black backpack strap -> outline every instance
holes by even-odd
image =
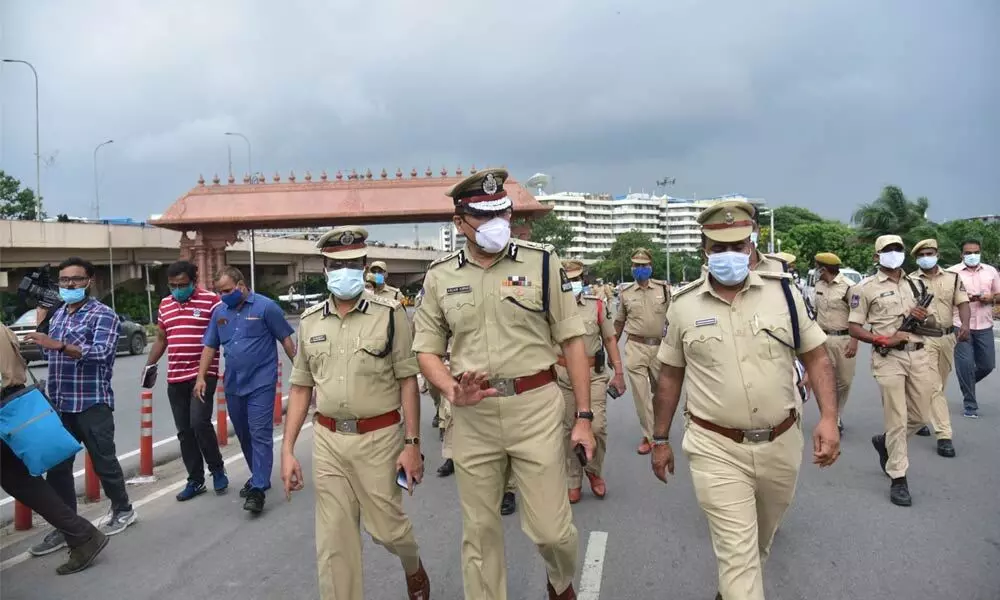
[[[789,280],[785,278],[781,278],[781,284],[788,306],[791,323],[794,347],[793,349],[797,351],[800,347],[801,342],[799,324],[799,318],[795,304]]]
[[[542,255],[543,260],[542,269],[542,314],[547,314],[549,310],[550,296],[549,288],[550,276],[549,266],[550,258],[550,252],[542,250]]]
[[[384,358],[389,355],[392,350],[394,341],[395,327],[395,317],[394,319],[395,308],[389,308],[390,314],[389,322],[387,328],[387,342],[385,347],[379,353],[375,353],[363,348],[363,351],[376,358]]]

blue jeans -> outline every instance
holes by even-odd
[[[250,487],[265,491],[271,487],[270,483],[273,461],[273,419],[275,386],[266,386],[244,395],[232,394],[227,391],[226,396],[228,410],[245,459],[251,471]]]
[[[978,410],[975,392],[975,385],[990,374],[995,369],[995,346],[993,330],[989,329],[971,330],[969,339],[957,343],[954,351],[955,369],[963,396],[964,407],[966,411],[974,411]],[[955,328],[956,334],[959,328]]]

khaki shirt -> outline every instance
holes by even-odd
[[[397,288],[387,285],[383,285],[381,289],[374,289],[373,293],[378,296],[385,298],[392,301],[399,301],[401,298],[401,291]]]
[[[767,272],[782,273],[786,271],[786,265],[781,261],[763,254],[757,251],[757,258],[758,262],[753,270]]]
[[[27,377],[25,363],[19,352],[19,344],[15,334],[6,325],[0,324],[0,388],[22,385],[26,385]]]
[[[934,299],[929,308],[929,313],[935,317],[935,326],[952,331],[952,321],[953,309],[961,304],[969,302],[968,294],[958,273],[947,271],[937,266],[935,272],[929,275],[918,269],[909,276],[913,278],[922,280],[930,293],[934,294]]]
[[[293,364],[290,382],[294,385],[314,388],[317,395],[317,409],[321,414],[337,419],[365,418],[380,415],[397,409],[402,405],[399,380],[415,376],[419,370],[415,356],[411,350],[412,331],[404,309],[397,303],[364,292],[351,310],[341,319],[331,298],[312,307],[301,315],[298,336],[300,347]],[[391,347],[385,357],[377,357],[387,349],[390,318],[395,321]]]
[[[520,240],[511,240],[508,245],[486,269],[467,258],[464,250],[459,250],[431,264],[416,302],[413,351],[444,356],[448,338],[453,337],[450,368],[454,375],[470,371],[485,371],[492,378],[513,378],[531,375],[548,368],[557,361],[554,345],[584,335],[586,331],[575,304],[570,283],[553,248],[549,246]],[[543,312],[543,261],[548,251],[548,312]]]
[[[610,309],[605,301],[594,296],[582,295],[577,299],[576,305],[585,328],[584,340],[587,356],[592,358],[600,351],[604,343],[604,339],[608,337],[613,338],[615,333],[612,323]],[[558,346],[557,353],[562,356],[562,349]],[[603,311],[603,315],[598,314]]]
[[[920,285],[903,273],[898,282],[893,282],[886,273],[880,270],[877,274],[861,282],[852,289],[849,322],[861,325],[871,325],[872,334],[876,336],[890,336],[895,333],[910,310],[918,304],[911,287],[911,282],[920,293]],[[915,343],[924,342],[923,337],[910,333],[911,341]]]
[[[687,409],[690,413],[724,427],[748,429],[773,427],[787,418],[790,410],[799,408],[800,400],[794,380],[787,375],[794,370],[795,355],[808,352],[822,345],[827,337],[815,322],[807,318],[799,318],[801,341],[796,353],[789,347],[794,343],[789,308],[779,279],[788,275],[751,272],[731,306],[713,290],[707,277],[702,277],[677,292],[668,313],[670,325],[666,337],[659,347],[657,358],[665,365],[684,368],[687,394]],[[806,315],[804,302],[800,294],[792,292],[798,315]]]
[[[650,279],[648,285],[644,287],[637,283],[632,283],[625,287],[619,294],[619,305],[615,319],[615,323],[624,322],[624,333],[649,338],[659,338],[663,336],[667,321],[666,316],[670,300],[669,286],[663,281]]]
[[[820,327],[825,331],[847,330],[849,325],[851,282],[841,272],[829,283],[822,279],[817,280],[815,286],[816,320]]]

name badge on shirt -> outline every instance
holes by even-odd
[[[895,295],[895,291],[887,291],[882,293],[878,296],[879,298],[892,296]]]
[[[462,285],[464,286],[451,287],[446,289],[446,293],[449,295],[467,293],[471,293],[471,285]]]
[[[717,324],[717,318],[713,317],[709,318],[701,319],[695,321],[695,326],[698,327],[708,326]]]
[[[314,336],[309,339],[310,344],[311,343],[316,343],[326,341],[327,337],[324,333],[320,335]]]
[[[251,321],[261,320],[261,318],[259,317],[252,317],[248,316],[246,319],[246,320]]]

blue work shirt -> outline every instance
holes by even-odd
[[[211,321],[203,337],[203,345],[217,350],[221,344],[224,348],[225,366],[224,388],[227,394],[248,395],[265,387],[275,388],[277,381],[277,343],[293,334],[294,330],[286,320],[280,307],[271,299],[251,292],[243,304],[235,310],[222,303],[213,310]]]

